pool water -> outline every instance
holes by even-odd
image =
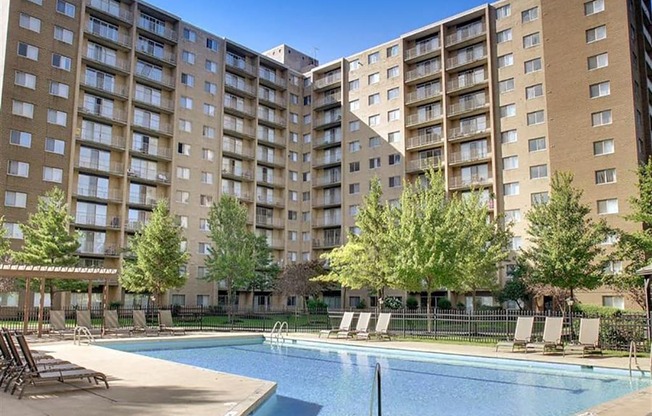
[[[546,416],[569,415],[651,385],[650,378],[628,377],[626,372],[568,365],[552,365],[530,362],[438,354],[404,352],[371,348],[344,347],[305,342],[293,344],[273,345],[266,343],[195,348],[151,349],[154,345],[144,346],[138,354],[230,373],[277,382],[277,394],[253,414],[257,416],[333,416],[368,415],[370,411],[375,363],[380,363],[382,370],[382,416],[444,415],[451,416],[457,415]]]

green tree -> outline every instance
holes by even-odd
[[[4,217],[0,216],[0,263],[6,263],[9,259],[11,254],[10,247],[10,243],[7,237],[7,231],[4,226]],[[15,283],[15,279],[5,278],[0,278],[0,293],[9,292],[14,290],[16,286]]]
[[[68,212],[65,193],[59,188],[54,187],[39,199],[36,212],[29,215],[27,223],[20,224],[20,228],[23,234],[23,245],[21,250],[12,253],[13,261],[17,263],[31,265],[75,266],[78,262],[79,233],[70,231],[73,219]],[[81,290],[88,285],[78,281],[58,279],[46,279],[46,289],[52,295],[57,291]]]
[[[235,301],[234,293],[239,289],[247,288],[256,276],[257,259],[255,254],[256,238],[254,234],[247,229],[247,209],[235,198],[224,194],[217,203],[212,205],[209,214],[210,237],[213,243],[209,250],[209,254],[205,261],[207,269],[206,280],[225,283],[227,291],[227,302],[230,317]]]
[[[266,236],[262,235],[254,236],[254,256],[256,263],[253,279],[248,284],[248,288],[252,293],[252,304],[254,301],[254,293],[257,291],[268,291],[273,290],[276,278],[277,278],[280,272],[280,268],[274,260],[271,249],[267,241]]]
[[[570,173],[556,172],[551,179],[551,189],[549,202],[534,205],[526,215],[528,222],[529,247],[523,251],[523,255],[529,266],[531,283],[550,286],[568,291],[573,299],[575,289],[593,289],[601,284],[603,274],[604,262],[601,258],[603,251],[600,245],[605,239],[609,232],[604,220],[596,222],[589,217],[590,207],[581,203],[582,191],[572,186],[573,177]]]
[[[382,303],[385,289],[398,287],[396,272],[396,241],[392,239],[391,229],[395,228],[397,224],[392,213],[393,209],[386,203],[381,202],[382,190],[379,178],[374,178],[371,182],[370,192],[364,197],[364,201],[356,217],[356,225],[360,230],[359,234],[349,233],[347,243],[343,246],[335,248],[331,252],[323,254],[321,258],[328,262],[329,272],[318,279],[322,281],[336,282],[342,285],[353,289],[368,288],[378,295]]]
[[[457,224],[460,220],[447,197],[443,174],[431,167],[426,173],[426,181],[417,181],[411,184],[406,183],[401,197],[400,210],[400,224],[395,239],[399,244],[396,259],[402,286],[407,290],[419,292],[426,291],[427,297],[428,331],[431,331],[432,292],[442,288],[454,286],[458,271],[458,263],[456,259],[459,255],[461,242],[457,234]]]
[[[645,308],[644,277],[636,274],[637,270],[648,265],[652,254],[652,157],[646,164],[639,167],[638,172],[638,196],[631,197],[629,201],[633,212],[626,216],[625,219],[642,225],[641,229],[633,232],[619,231],[620,237],[616,251],[612,257],[614,261],[622,260],[627,263],[621,273],[605,274],[604,283],[628,295],[643,308]]]
[[[498,293],[497,297],[500,302],[515,301],[519,309],[523,309],[530,301],[532,293],[530,288],[527,283],[527,266],[517,258],[515,267],[510,274],[511,279],[508,280]]]
[[[275,283],[274,291],[283,296],[295,296],[300,297],[303,301],[303,308],[305,312],[308,301],[311,297],[315,298],[321,293],[326,284],[312,279],[325,273],[321,260],[311,260],[311,261],[286,265],[282,270]]]
[[[170,212],[167,201],[159,200],[148,223],[131,238],[129,249],[134,256],[126,256],[123,261],[123,269],[119,279],[122,286],[128,291],[153,294],[158,305],[162,306],[163,296],[169,289],[183,286],[187,279],[187,274],[181,271],[189,259],[189,254],[182,247],[183,237],[181,228],[174,217]]]

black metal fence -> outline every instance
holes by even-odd
[[[499,310],[475,311],[433,309],[429,315],[425,310],[413,310],[401,309],[383,311],[392,313],[389,330],[393,335],[406,338],[416,338],[476,343],[492,343],[513,336],[518,316],[535,316],[533,335],[535,339],[542,337],[545,316],[564,316],[563,339],[568,342],[577,340],[581,317],[596,317],[580,313],[572,315],[555,313],[538,313],[530,311]],[[345,310],[264,310],[238,309],[230,312],[220,307],[188,307],[175,305],[170,307],[175,325],[194,331],[236,331],[269,332],[277,321],[287,322],[290,332],[309,333],[338,326]],[[618,314],[610,316],[601,316],[601,343],[604,349],[627,350],[632,341],[636,342],[640,350],[649,350],[649,341],[647,337],[645,313],[635,314]],[[19,331],[24,330],[24,310],[16,308],[5,307],[0,309],[0,326]],[[133,325],[133,308],[117,308],[120,325],[127,328]],[[29,309],[27,332],[35,332],[38,327],[38,308]],[[101,328],[103,324],[103,308],[91,309],[93,327]],[[144,309],[150,326],[158,326],[158,310],[154,308]],[[66,313],[66,325],[74,329],[76,308],[67,308]],[[49,330],[49,310],[44,309],[44,332]],[[373,313],[370,328],[375,325],[375,310],[365,310]],[[356,308],[355,312],[365,312]]]

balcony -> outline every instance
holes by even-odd
[[[107,67],[111,69],[120,71],[124,73],[130,73],[130,66],[128,61],[124,59],[109,56],[105,54],[100,53],[95,50],[89,50],[87,49],[84,54],[84,58],[90,61],[103,66]]]
[[[137,52],[146,56],[163,62],[170,65],[175,66],[177,61],[176,55],[168,51],[150,47],[148,45],[138,44],[136,48]]]
[[[337,165],[341,163],[342,159],[342,154],[328,154],[321,157],[317,157],[313,159],[313,168],[322,168],[331,165]]]
[[[313,110],[323,110],[328,108],[335,107],[341,105],[341,93],[336,93],[334,94],[329,94],[322,97],[313,101]]]
[[[251,77],[255,77],[256,72],[256,68],[245,60],[245,59],[237,57],[227,52],[225,62],[227,67],[240,73],[243,73]]]
[[[119,162],[110,162],[100,161],[95,159],[85,158],[79,157],[76,162],[74,166],[80,169],[89,170],[98,172],[107,173],[119,176],[123,176],[124,172],[124,164]]]
[[[257,162],[264,165],[271,165],[279,167],[284,167],[285,165],[285,159],[281,157],[276,157],[275,158],[273,154],[265,154],[261,152],[257,152]]]
[[[256,226],[268,227],[277,228],[283,228],[284,224],[282,219],[278,218],[269,217],[264,215],[256,215]]]
[[[126,86],[121,84],[118,84],[113,81],[107,81],[107,80],[95,77],[86,77],[81,81],[81,85],[92,90],[110,94],[122,98],[127,98],[128,94],[128,90]]]
[[[86,242],[79,247],[77,251],[80,255],[91,255],[113,257],[120,257],[121,250],[118,246],[111,244],[102,244],[98,243]]]
[[[285,118],[275,114],[276,113],[262,111],[258,110],[258,121],[267,124],[271,124],[276,127],[285,128],[286,124]]]
[[[286,204],[284,199],[280,197],[270,196],[261,195],[257,195],[256,200],[257,203],[261,205],[266,205],[271,206],[282,207]]]
[[[441,110],[430,110],[428,111],[424,111],[413,114],[408,115],[406,119],[406,127],[413,127],[422,124],[433,122],[442,118]]]
[[[432,157],[423,158],[412,160],[408,162],[406,170],[411,173],[415,172],[424,171],[432,167],[436,168],[440,168],[443,163],[443,158],[440,156],[430,156]]]
[[[171,124],[158,122],[146,118],[134,117],[133,124],[135,126],[148,130],[161,134],[172,136],[173,134],[173,130]]]
[[[423,134],[419,134],[414,136],[409,137],[406,142],[406,149],[413,149],[441,144],[443,141],[442,135],[438,133],[427,133]]]
[[[80,133],[76,136],[78,140],[99,145],[103,147],[124,150],[126,147],[125,142],[126,144],[125,138],[119,136],[109,135],[102,135],[101,133],[92,131],[93,130],[82,129]]]
[[[269,175],[261,175],[260,177],[256,178],[258,183],[259,183],[276,187],[284,187],[285,185],[285,179],[279,176],[272,176],[268,174]]]
[[[231,99],[226,96],[224,102],[224,107],[225,111],[229,112],[233,112],[238,115],[242,115],[246,116],[250,118],[255,118],[255,110],[253,106],[247,104],[242,101]]]
[[[255,138],[255,132],[253,128],[245,125],[243,123],[239,123],[228,118],[224,118],[223,128],[226,133],[230,133],[242,137],[251,138]]]
[[[313,249],[327,249],[337,247],[342,245],[342,241],[341,237],[333,237],[335,238],[319,239],[313,239],[313,241],[312,245]]]
[[[138,169],[132,168],[128,170],[128,177],[132,178],[164,184],[170,184],[171,177],[169,172],[165,171],[160,171],[153,169]]]
[[[272,239],[271,242],[269,241],[268,240],[268,244],[272,249],[277,250],[284,250],[285,248],[285,244],[284,240],[278,239]]]
[[[254,149],[251,147],[249,147],[239,144],[236,145],[233,141],[223,141],[223,154],[230,156],[235,156],[241,158],[254,159]]]
[[[315,117],[313,120],[313,129],[324,129],[333,127],[341,124],[342,117],[341,114],[327,114],[320,117]]]
[[[467,75],[459,77],[447,83],[447,93],[451,93],[471,88],[487,83],[487,79],[485,74],[479,74],[475,75]]]
[[[481,150],[477,150],[473,149],[474,150],[453,152],[449,154],[448,161],[449,165],[469,163],[473,163],[487,159],[491,157],[491,152],[486,149]]]
[[[130,219],[126,221],[125,222],[125,229],[129,232],[135,232],[140,230],[145,226],[146,226],[149,221],[149,217],[145,219]]]
[[[129,195],[128,204],[133,205],[137,205],[149,208],[153,208],[157,203],[158,199],[155,197],[149,196],[145,194],[137,193],[130,193]]]
[[[322,217],[313,218],[311,222],[313,228],[319,228],[338,227],[342,225],[342,220],[341,216],[326,216]]]
[[[222,194],[224,195],[228,195],[236,198],[242,201],[248,202],[252,202],[253,200],[250,193],[239,191],[232,189],[222,189]]]
[[[330,206],[334,206],[341,205],[342,201],[341,196],[327,196],[320,199],[319,198],[314,200],[313,201],[313,208],[321,208]]]
[[[318,137],[313,140],[313,148],[318,149],[341,144],[342,140],[342,134],[343,133],[339,132],[335,134],[328,134]]]
[[[447,59],[446,64],[446,69],[449,70],[458,69],[464,66],[475,63],[482,60],[486,59],[488,53],[484,47],[482,49],[477,51],[460,53],[452,57]]]
[[[100,215],[88,213],[81,213],[79,212],[75,214],[75,219],[74,223],[78,226],[88,226],[101,228],[120,229],[121,224],[119,216],[112,216]]]
[[[456,116],[471,112],[478,110],[487,108],[489,104],[486,96],[482,95],[480,96],[474,97],[471,99],[466,99],[462,100],[458,103],[452,104],[448,107],[448,116]]]
[[[286,141],[285,137],[273,135],[265,134],[261,131],[257,136],[259,142],[265,142],[265,143],[273,146],[279,148],[284,148],[286,145]]]
[[[450,178],[449,183],[449,187],[451,190],[456,189],[475,187],[487,186],[492,184],[493,180],[491,177],[479,175],[472,175],[470,176],[454,176]]]
[[[133,14],[132,12],[121,7],[114,2],[107,0],[87,0],[86,5],[90,8],[101,12],[124,23],[131,25],[133,22]]]
[[[243,82],[236,82],[231,79],[227,78],[224,81],[225,89],[229,90],[236,93],[243,93],[253,98],[256,94],[255,88],[253,85]]]
[[[73,196],[78,198],[87,199],[108,201],[116,203],[120,203],[122,200],[122,194],[121,190],[116,188],[112,189],[108,189],[93,187],[84,187],[78,186],[73,192]]]
[[[428,100],[432,100],[441,96],[442,94],[441,88],[424,88],[408,93],[406,97],[406,104],[411,105]]]
[[[431,56],[441,50],[439,38],[433,38],[425,42],[418,43],[416,46],[406,50],[404,56],[405,61]]]
[[[275,107],[280,108],[286,108],[287,106],[286,101],[283,95],[279,93],[277,94],[272,94],[268,93],[263,90],[259,90],[258,96],[259,100],[267,104],[271,104]]]
[[[491,128],[485,124],[477,123],[470,123],[470,124],[463,126],[453,128],[449,130],[448,136],[448,140],[451,141],[472,138],[478,136],[486,135],[490,133]]]
[[[138,103],[157,110],[163,110],[167,112],[174,112],[174,108],[175,106],[172,100],[165,98],[136,92],[134,95],[134,101]]]
[[[441,70],[441,64],[439,63],[429,65],[419,66],[406,72],[405,77],[405,82],[410,83],[420,81],[425,81],[429,79],[435,78],[435,76],[440,74]]]
[[[252,181],[254,177],[252,171],[244,169],[240,167],[233,167],[229,166],[222,169],[222,176],[230,178],[239,180]]]
[[[323,89],[330,86],[337,84],[341,81],[342,74],[339,72],[318,79],[314,81],[313,86],[313,90]]]
[[[142,16],[139,16],[137,27],[146,31],[151,34],[155,35],[158,37],[174,43],[178,42],[178,36],[177,32],[162,25],[147,19]]]
[[[122,124],[126,124],[126,115],[124,111],[113,108],[106,106],[98,106],[96,105],[92,107],[82,106],[81,105],[78,109],[79,112],[87,116],[94,116],[94,117]]]
[[[259,72],[259,78],[261,83],[270,85],[281,89],[285,89],[287,85],[286,80],[274,73],[267,71],[260,67]]]
[[[136,153],[140,155],[168,161],[172,159],[172,150],[171,148],[156,146],[146,143],[140,143],[132,142],[131,153]]]
[[[138,78],[145,81],[166,87],[172,89],[176,86],[175,79],[169,76],[162,74],[157,75],[146,70],[141,70],[135,69],[134,75]]]
[[[323,175],[319,177],[315,177],[312,181],[313,187],[326,187],[336,185],[341,185],[341,174],[326,174],[328,175]]]
[[[457,29],[454,33],[447,35],[445,42],[447,48],[453,45],[458,45],[478,37],[486,33],[486,27],[484,23],[478,23],[480,24],[475,24],[463,29]]]
[[[130,49],[132,46],[132,40],[130,36],[119,32],[120,31],[111,31],[102,26],[96,25],[89,21],[84,28],[84,32],[103,43],[108,42],[110,46],[116,45],[125,49]]]

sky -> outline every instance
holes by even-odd
[[[481,0],[379,0],[375,1],[363,0],[300,1],[295,0],[146,0],[150,3],[218,36],[227,38],[260,53],[284,43],[319,60],[323,64],[332,60],[351,55],[396,38],[405,33],[485,3]]]

